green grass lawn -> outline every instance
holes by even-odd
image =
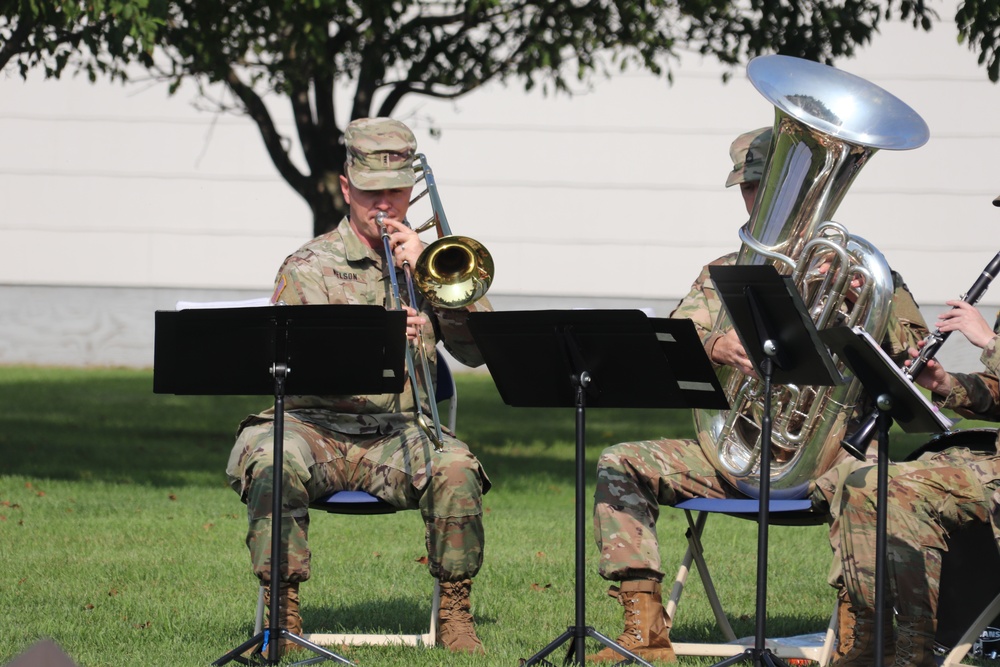
[[[52,638],[80,667],[207,665],[251,636],[257,589],[243,541],[246,528],[245,509],[224,481],[224,469],[237,425],[245,415],[267,405],[267,397],[179,397],[153,394],[151,371],[34,369],[0,368],[0,533],[0,664],[5,664],[42,638]],[[335,650],[362,665],[513,665],[539,651],[574,622],[574,411],[505,407],[487,375],[459,373],[459,434],[482,460],[495,486],[485,498],[486,559],[473,588],[474,609],[487,657],[454,656],[440,649],[359,647]],[[419,513],[406,513],[360,518],[315,514],[312,522],[313,578],[301,588],[305,630],[370,631],[380,627],[418,633],[428,620],[431,580],[421,560],[425,554]],[[825,581],[831,558],[824,525],[804,528],[771,528],[768,635],[777,636],[818,631],[826,627],[835,596]],[[602,448],[620,441],[691,434],[690,415],[684,411],[590,409],[587,413],[587,535],[586,622],[612,638],[621,630],[621,612],[596,572],[596,554],[589,522],[596,460]],[[717,585],[739,635],[754,634],[756,523],[713,516],[703,540]],[[675,640],[721,640],[697,576],[692,574],[673,627]],[[671,573],[683,555],[684,513],[665,508],[658,523],[665,568]],[[681,665],[710,665],[715,659],[682,658]],[[562,664],[563,650],[551,655],[553,664]]]

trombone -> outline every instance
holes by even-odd
[[[477,301],[486,294],[494,278],[494,264],[491,254],[480,242],[465,236],[453,235],[445,215],[432,171],[423,154],[416,154],[414,170],[418,173],[417,182],[423,181],[426,188],[409,202],[411,206],[425,196],[429,196],[432,216],[415,230],[418,234],[432,227],[437,228],[438,238],[424,249],[414,269],[416,285],[430,304],[447,309],[459,309]]]
[[[415,231],[419,234],[432,226],[437,228],[439,238],[424,248],[414,268],[406,259],[402,262],[410,306],[417,310],[416,293],[418,289],[426,301],[437,307],[448,309],[461,309],[485,296],[494,277],[494,263],[488,250],[480,243],[468,237],[453,235],[448,224],[432,172],[423,154],[417,154],[414,170],[419,173],[417,182],[424,181],[425,189],[410,201],[409,206],[429,194],[432,213],[431,217]],[[428,424],[421,405],[419,384],[412,346],[408,341],[406,348],[406,364],[419,426],[431,440],[437,451],[441,451],[443,438],[437,406],[435,389],[421,331],[419,331],[416,344],[433,424]],[[384,221],[386,214],[380,210],[376,215],[376,223],[380,231],[387,263],[392,263],[393,257],[389,234]],[[389,308],[402,310],[400,288],[394,267],[388,266],[391,290]]]

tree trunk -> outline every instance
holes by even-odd
[[[313,235],[318,236],[333,230],[339,223],[341,219],[349,214],[349,209],[339,188],[326,187],[328,182],[337,182],[338,173],[330,172],[329,179],[313,178],[311,190],[314,194],[308,202],[313,215]]]

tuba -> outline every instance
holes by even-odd
[[[818,329],[841,325],[862,327],[878,341],[886,332],[894,286],[889,266],[879,250],[831,219],[857,174],[878,149],[903,150],[921,147],[930,136],[926,124],[909,106],[874,84],[853,75],[819,63],[786,56],[771,55],[754,58],[747,67],[749,81],[776,107],[773,137],[758,194],[750,218],[739,234],[742,243],[736,264],[772,264],[780,274],[790,275]],[[804,496],[810,481],[833,466],[840,457],[840,443],[863,389],[853,376],[844,384],[832,387],[781,385],[773,386],[770,485],[777,497]],[[728,365],[716,372],[732,408],[728,410],[695,410],[694,418],[700,446],[721,475],[736,488],[752,497],[758,495],[764,381],[748,377]],[[732,328],[727,313],[721,312],[713,330],[721,333]],[[836,359],[837,369],[845,376],[846,366]],[[861,288],[850,287],[859,278]]]

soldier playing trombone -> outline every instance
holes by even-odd
[[[354,396],[289,396],[285,404],[282,553],[280,592],[281,627],[300,636],[299,585],[310,577],[310,552],[307,539],[309,502],[337,490],[364,490],[401,509],[419,509],[424,518],[429,572],[441,585],[438,643],[453,651],[484,653],[470,610],[471,581],[482,565],[483,553],[482,495],[491,487],[488,477],[468,447],[447,432],[438,447],[418,425],[411,378],[401,394]],[[330,186],[339,187],[351,211],[334,230],[309,241],[285,260],[277,275],[271,303],[390,305],[390,272],[402,272],[405,262],[414,267],[425,246],[404,222],[415,180],[416,139],[408,127],[387,117],[352,121],[344,132],[348,156],[344,176]],[[230,483],[247,505],[249,528],[246,539],[254,574],[267,586],[270,576],[273,411],[252,415],[242,423],[227,469]],[[401,297],[407,316],[407,336],[433,360],[438,338],[460,362],[476,367],[484,362],[466,326],[468,312],[490,310],[486,298],[460,309],[439,309],[417,297],[414,304]],[[329,351],[333,355],[351,355],[351,349]],[[386,243],[378,222],[384,217]],[[423,401],[435,400],[424,391]]]

